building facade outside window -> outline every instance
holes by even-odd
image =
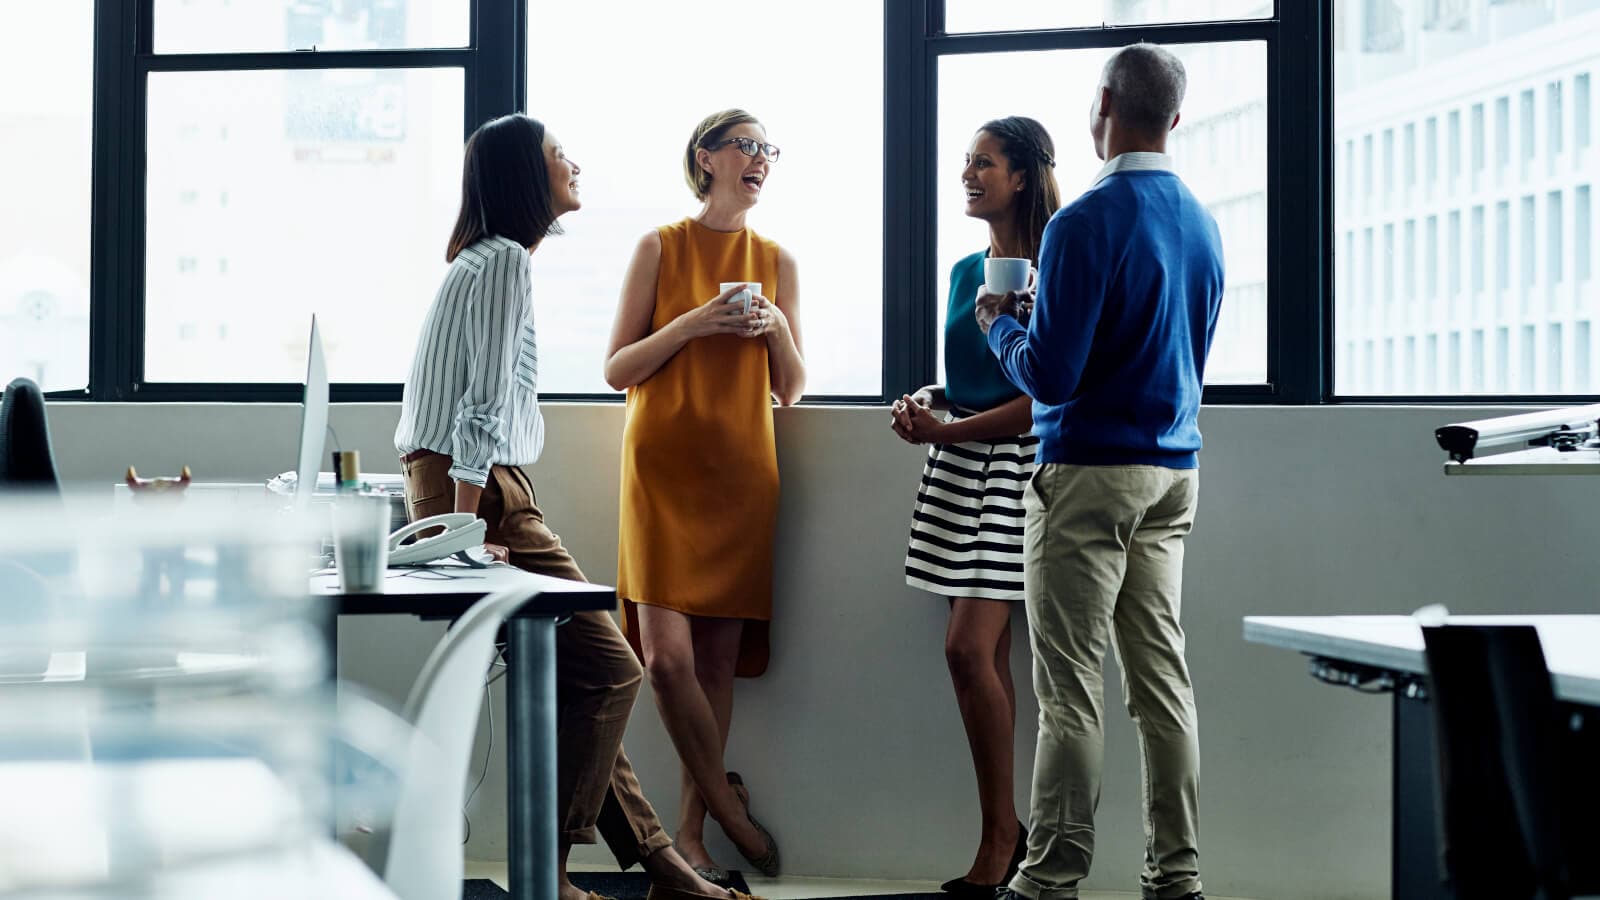
[[[1592,380],[1597,292],[1591,276],[1595,244],[1590,210],[1596,158],[1590,135],[1595,112],[1590,83],[1600,64],[1600,4],[1436,0],[1415,6],[1354,0],[1338,0],[1341,26],[1360,34],[1398,32],[1398,40],[1346,42],[1362,51],[1335,53],[1334,148],[1365,145],[1376,137],[1421,126],[1425,135],[1415,181],[1392,170],[1413,165],[1409,157],[1359,154],[1336,171],[1335,195],[1356,199],[1336,205],[1334,247],[1357,257],[1335,266],[1335,391],[1339,396],[1598,393],[1600,385]],[[1419,369],[1365,364],[1368,348],[1392,341],[1459,343],[1461,333],[1469,335],[1467,352],[1418,360]],[[1421,287],[1405,278],[1390,303],[1370,304],[1370,285],[1347,274],[1388,266],[1397,252],[1422,268]],[[1419,220],[1426,222],[1420,261],[1409,243],[1376,245],[1348,239]],[[1447,140],[1438,146],[1429,136],[1439,118],[1447,122]],[[1447,238],[1435,252],[1435,222],[1447,221]]]

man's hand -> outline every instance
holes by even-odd
[[[949,409],[944,385],[939,384],[929,384],[910,394],[911,401],[920,406],[936,410]]]
[[[1024,307],[1031,313],[1033,298],[1032,292],[1008,292],[1003,295],[991,294],[985,285],[979,288],[975,304],[975,316],[981,332],[986,335],[995,321],[1002,315],[1009,315],[1021,319]]]

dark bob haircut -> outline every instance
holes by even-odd
[[[485,236],[503,236],[529,248],[546,236],[561,233],[553,207],[543,146],[546,130],[544,124],[524,114],[512,114],[485,123],[474,132],[465,145],[460,211],[450,237],[446,260],[452,262],[463,249]]]

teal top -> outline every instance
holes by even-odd
[[[989,410],[1021,395],[1021,391],[1008,380],[975,320],[975,296],[984,281],[983,267],[988,251],[980,251],[961,259],[952,268],[945,326],[944,355],[947,399],[952,403],[973,411]]]

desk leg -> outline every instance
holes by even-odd
[[[508,881],[512,900],[555,900],[557,879],[556,746],[555,619],[548,617],[514,617],[508,621],[510,653],[507,698],[508,840]]]
[[[1427,702],[1406,698],[1397,691],[1394,696],[1393,748],[1391,896],[1397,900],[1454,900],[1455,892],[1441,881],[1437,792],[1435,777],[1435,738],[1431,710]]]

